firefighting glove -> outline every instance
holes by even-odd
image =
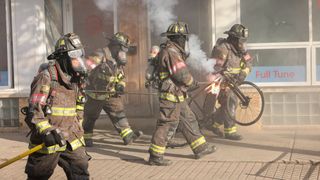
[[[60,129],[53,129],[53,130],[46,132],[43,136],[43,142],[44,142],[46,147],[52,146],[57,144],[61,147],[65,145],[66,145],[66,141],[64,140],[63,135]]]
[[[193,79],[193,83],[188,87],[187,91],[190,92],[191,92],[199,88],[200,87],[198,82],[194,80]]]
[[[117,84],[115,85],[115,89],[117,93],[118,94],[124,94],[124,92],[125,86],[122,84]]]

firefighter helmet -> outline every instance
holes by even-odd
[[[110,38],[108,38],[112,44],[113,43],[119,44],[127,48],[130,46],[130,42],[129,37],[128,35],[122,32],[118,32],[116,33]]]
[[[225,31],[224,34],[229,34],[227,35],[231,36],[241,39],[247,39],[249,34],[248,30],[244,25],[240,24],[234,24],[230,29],[229,31]]]
[[[161,34],[162,37],[168,36],[179,35],[183,35],[188,36],[189,34],[189,29],[188,24],[187,24],[183,22],[175,22],[171,24],[168,28],[166,32],[162,33]]]
[[[79,37],[79,36],[74,33],[68,33],[59,38],[56,43],[55,47],[55,51],[50,55],[48,57],[49,60],[53,59],[57,59],[62,56],[69,52],[71,56],[79,56],[84,55],[84,49]],[[75,54],[75,52],[76,52],[80,55]],[[81,55],[79,54],[80,52],[81,54]],[[77,50],[79,51],[75,51],[76,50]]]

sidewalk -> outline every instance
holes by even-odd
[[[218,151],[199,160],[193,159],[192,151],[189,147],[176,149],[168,149],[166,152],[166,158],[173,160],[173,165],[168,167],[162,167],[148,166],[145,161],[149,158],[147,152],[151,136],[150,134],[146,134],[137,142],[132,145],[124,146],[118,135],[113,129],[109,130],[96,130],[94,138],[96,141],[95,147],[87,149],[92,158],[89,169],[91,174],[91,179],[97,180],[114,179],[205,179],[320,179],[320,126],[318,127],[299,127],[263,128],[260,130],[255,130],[245,127],[239,127],[239,132],[244,135],[244,140],[236,142],[215,137],[208,131],[204,132],[206,137],[209,142],[217,146]],[[25,133],[0,133],[0,162],[25,151],[27,146],[27,138],[25,138]],[[16,180],[25,179],[24,169],[26,158],[15,163],[0,170],[0,175],[1,179],[12,179]],[[62,169],[58,167],[51,179],[66,179]]]

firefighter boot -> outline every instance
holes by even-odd
[[[220,129],[220,128],[213,127],[212,130],[213,133],[219,137],[223,137],[225,135],[223,133]]]
[[[195,152],[195,159],[199,159],[206,155],[213,153],[216,151],[216,147],[214,145],[210,145],[206,144],[203,149],[202,147],[200,151],[199,149],[199,152]]]
[[[240,134],[234,133],[230,133],[232,134],[225,134],[225,138],[231,140],[242,140],[242,136]]]
[[[124,144],[124,145],[128,145],[130,144],[139,138],[141,137],[139,136],[143,135],[143,132],[142,131],[135,131],[131,133],[130,134],[123,138]]]
[[[91,139],[84,139],[85,141],[85,146],[88,147],[93,147],[93,139],[89,138]]]
[[[167,144],[166,148],[177,148],[182,147],[180,148],[185,147],[189,144],[185,141],[178,141],[177,139],[173,138],[169,140]]]
[[[163,156],[155,156],[151,154],[150,153],[149,162],[148,160],[149,165],[154,166],[152,165],[161,166],[168,166],[172,164],[172,161],[168,160],[169,159],[164,159]]]

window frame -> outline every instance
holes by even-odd
[[[310,59],[311,53],[310,47],[304,43],[296,43],[289,45],[286,43],[250,43],[252,44],[248,44],[248,49],[251,50],[256,50],[275,49],[295,49],[297,48],[306,50],[306,57],[305,61],[306,67],[306,80],[303,82],[253,82],[256,84],[260,86],[266,87],[271,86],[275,87],[296,86],[302,86],[311,85],[311,73],[307,73],[309,69],[310,71],[311,63],[308,59]]]
[[[8,67],[7,65],[8,79],[8,85],[6,86],[0,86],[0,90],[14,89],[13,88],[13,78],[12,69],[13,65],[12,52],[12,43],[11,45],[12,40],[12,36],[11,21],[11,0],[5,0],[5,4],[6,26],[6,35],[7,53],[7,61]]]
[[[306,81],[302,82],[272,82],[268,83],[264,82],[262,83],[256,82],[254,83],[262,87],[278,87],[301,86],[309,86],[316,85],[316,84],[320,85],[320,81],[316,82],[315,75],[316,62],[314,45],[316,44],[320,44],[320,42],[313,42],[312,15],[312,0],[308,0],[308,15],[309,27],[308,25],[309,31],[308,30],[309,36],[309,40],[307,41],[296,42],[292,42],[260,43],[248,43],[248,48],[249,50],[254,49],[262,49],[260,50],[267,49],[280,49],[301,48],[305,48],[306,50]],[[237,16],[236,21],[237,23],[241,23],[241,0],[236,0],[236,5],[237,13],[236,11]]]

